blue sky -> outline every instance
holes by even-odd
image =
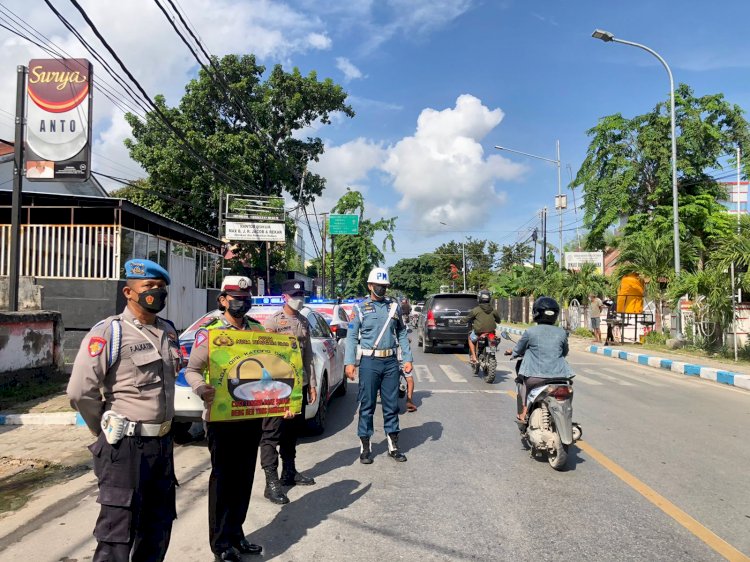
[[[279,62],[334,79],[347,89],[357,117],[334,119],[334,124],[305,131],[324,138],[328,150],[315,170],[328,178],[329,189],[315,208],[327,211],[348,185],[365,192],[369,215],[398,217],[395,253],[387,253],[387,264],[431,250],[444,241],[466,235],[509,243],[525,236],[541,206],[553,207],[557,187],[555,165],[493,150],[497,144],[550,158],[555,156],[555,140],[560,139],[564,187],[568,179],[567,164],[576,173],[589,143],[585,132],[602,116],[617,112],[630,116],[647,111],[668,95],[668,77],[656,59],[638,49],[591,39],[591,31],[599,26],[624,39],[643,43],[659,52],[671,66],[677,83],[686,82],[699,94],[722,92],[732,102],[750,108],[750,56],[744,27],[750,16],[750,4],[740,0],[723,3],[720,11],[695,0],[608,2],[603,1],[441,0],[295,0],[273,2],[252,0],[181,0],[180,4],[212,53],[255,52],[267,66]],[[164,93],[174,104],[197,67],[150,0],[89,2],[82,3],[151,94]],[[101,97],[96,100],[95,169],[133,178],[142,173],[128,158],[121,142],[128,132],[120,113]],[[84,53],[40,0],[16,0],[4,4],[78,56]],[[40,53],[2,29],[3,50],[0,56],[0,75],[7,77],[0,93],[0,111],[13,112],[14,66]],[[564,214],[565,241],[574,236],[575,216],[572,211]],[[0,137],[12,138],[9,114],[0,113]],[[557,241],[557,216],[550,211],[550,241]],[[77,22],[67,3],[55,2]]]

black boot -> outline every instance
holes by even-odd
[[[283,467],[281,481],[282,484],[287,486],[302,485],[314,485],[316,481],[312,478],[297,472],[294,459],[290,461],[283,461]]]
[[[407,457],[399,451],[398,446],[398,432],[394,432],[387,435],[388,447],[389,451],[388,453],[391,458],[398,462],[403,462],[407,461]]]
[[[361,451],[359,459],[362,464],[372,464],[373,460],[371,456],[370,440],[369,437],[360,437],[361,443]]]
[[[264,497],[268,499],[273,503],[281,505],[286,504],[290,501],[283,491],[276,469],[264,469],[266,480],[266,486],[264,492]]]

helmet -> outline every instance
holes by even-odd
[[[477,301],[481,304],[490,303],[491,299],[491,293],[487,290],[482,290],[478,293],[477,297]]]
[[[558,317],[560,310],[558,303],[553,298],[544,296],[535,300],[532,310],[533,320],[538,323],[543,324],[554,324]]]
[[[377,267],[373,268],[369,274],[367,281],[368,284],[390,285],[388,270],[381,268]]]

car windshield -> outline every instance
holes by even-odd
[[[436,311],[453,310],[458,310],[462,312],[467,313],[477,305],[477,301],[475,296],[462,295],[460,296],[445,296],[435,297],[432,308]]]

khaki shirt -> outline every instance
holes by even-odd
[[[282,309],[267,319],[264,325],[266,331],[285,334],[291,334],[297,337],[299,342],[302,354],[303,372],[303,385],[309,385],[317,389],[317,384],[314,366],[314,358],[311,340],[310,325],[308,320],[301,313],[296,312],[291,315],[287,315]]]
[[[173,326],[162,318],[157,318],[155,325],[142,325],[126,307],[122,314],[107,318],[93,327],[83,340],[75,360],[67,389],[71,405],[79,412],[89,428],[96,434],[101,432],[101,416],[109,409],[131,421],[150,423],[160,423],[171,420],[174,415],[175,380],[180,366],[180,358],[177,334]],[[112,324],[117,319],[122,329],[118,360],[108,368],[112,351]]]

